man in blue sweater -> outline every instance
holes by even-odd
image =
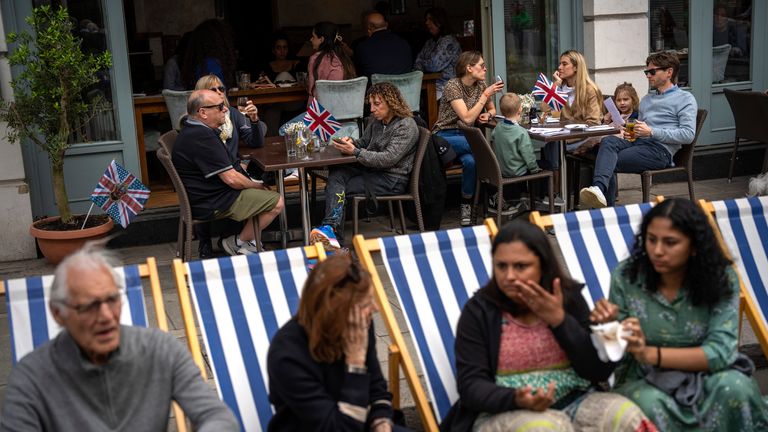
[[[673,165],[673,155],[685,144],[691,143],[695,136],[697,104],[693,95],[678,88],[676,84],[680,63],[676,54],[665,52],[651,54],[646,60],[647,68],[644,72],[651,88],[656,89],[642,98],[639,108],[639,120],[635,126],[635,135],[637,139],[633,142],[628,141],[629,134],[624,130],[624,139],[612,136],[604,139],[600,145],[596,160],[592,186],[580,190],[580,200],[585,208],[602,208],[614,204],[617,187],[613,172],[632,173],[640,173],[647,170],[662,169]]]

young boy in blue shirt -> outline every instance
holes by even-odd
[[[541,168],[537,162],[531,141],[526,130],[518,124],[522,113],[522,101],[516,93],[506,93],[501,97],[499,105],[500,111],[504,118],[495,128],[492,134],[493,148],[500,166],[503,178],[514,177],[540,172]],[[514,215],[525,210],[525,203],[520,200],[521,184],[513,184],[505,187],[504,197],[505,201],[502,207],[502,215],[509,216]],[[497,195],[491,196],[490,211],[495,213]]]

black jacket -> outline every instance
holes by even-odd
[[[311,358],[307,333],[294,317],[276,333],[270,345],[267,362],[270,394],[269,399],[275,408],[275,413],[268,427],[268,431],[367,431],[372,420],[381,417],[392,418],[391,394],[387,390],[387,385],[382,375],[375,348],[375,336],[372,324],[368,336],[368,347],[366,358],[367,374],[348,373],[343,359],[331,364],[317,362]],[[341,412],[338,406],[340,402],[360,408],[364,411],[369,408],[366,423],[360,422]]]
[[[484,412],[494,414],[516,409],[515,396],[515,389],[498,386],[495,382],[500,348],[501,324],[501,310],[485,296],[482,289],[472,297],[463,308],[458,324],[455,345],[455,352],[457,376],[457,386],[460,399],[453,406],[441,424],[441,430],[449,431],[470,431],[479,413]],[[588,306],[579,292],[575,289],[565,291],[565,320],[557,327],[551,329],[556,339],[566,354],[575,372],[584,378],[596,383],[607,379],[615,367],[614,363],[607,364],[599,360],[597,352],[593,346],[590,337]]]

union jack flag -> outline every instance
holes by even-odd
[[[109,215],[125,229],[128,225],[139,212],[143,210],[144,204],[150,196],[150,190],[133,175],[113,159],[103,174],[91,196],[91,200]]]
[[[305,124],[324,141],[329,141],[333,134],[341,128],[341,124],[332,116],[332,114],[319,103],[316,98],[313,98],[303,119]]]
[[[532,92],[532,96],[537,96],[555,110],[561,110],[567,103],[566,99],[567,94],[563,92],[557,91],[557,87],[554,83],[549,81],[543,73],[540,73],[537,81]]]

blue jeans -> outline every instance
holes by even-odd
[[[664,169],[672,164],[671,156],[664,146],[655,140],[647,138],[638,138],[634,143],[615,136],[609,136],[602,140],[598,150],[593,179],[593,185],[597,186],[603,191],[609,206],[614,205],[617,186],[613,172],[626,173],[641,173],[647,170]]]
[[[373,171],[359,164],[330,167],[328,179],[325,188],[325,215],[320,225],[329,225],[333,227],[340,242],[343,238],[346,201],[346,196],[361,195],[366,194],[366,181],[370,191],[376,196],[398,195],[403,193],[408,189],[409,179],[386,173]]]
[[[470,198],[474,196],[476,185],[476,170],[475,161],[469,144],[462,131],[458,129],[446,129],[434,133],[448,141],[462,164],[462,194],[464,198]]]

